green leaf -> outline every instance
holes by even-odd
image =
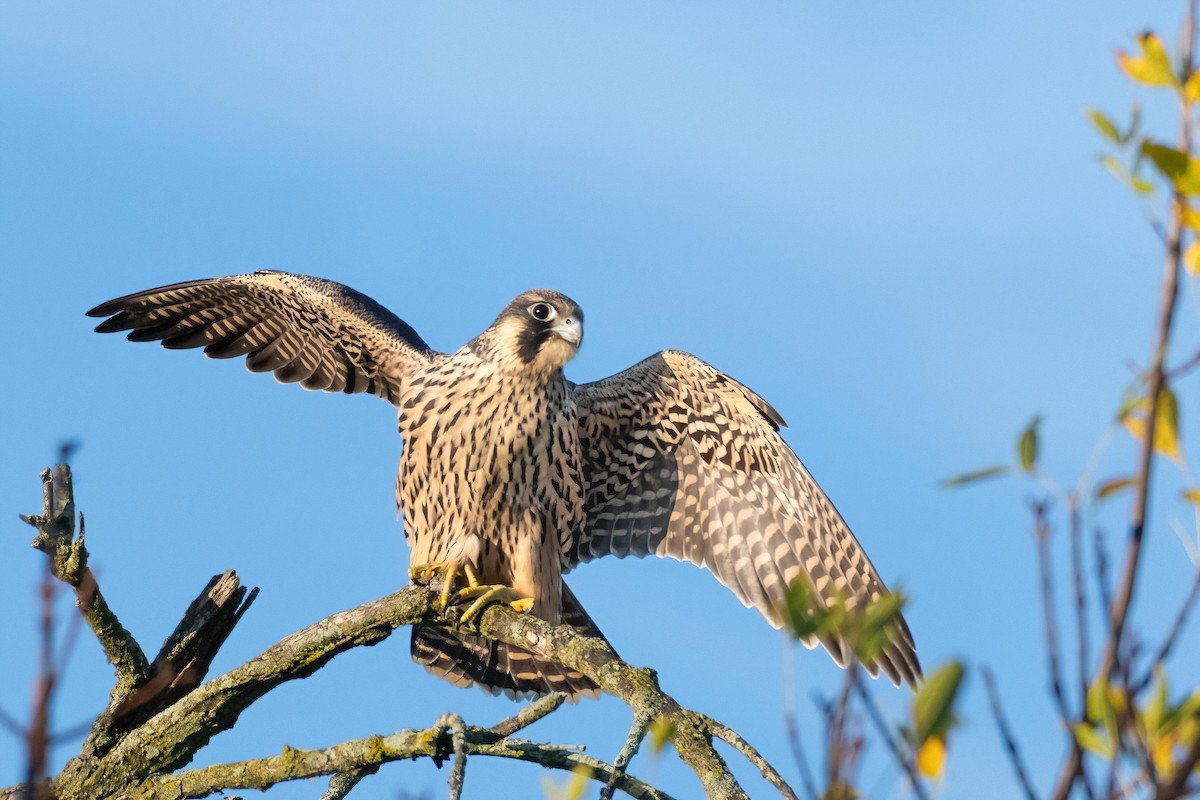
[[[817,635],[827,626],[829,614],[815,594],[807,578],[798,576],[790,585],[787,592],[785,609],[789,627],[797,639],[808,640]]]
[[[1094,126],[1100,133],[1104,137],[1114,144],[1120,144],[1121,137],[1115,125],[1106,115],[1099,111],[1092,109],[1087,112],[1090,119]]]
[[[1154,33],[1144,33],[1137,39],[1141,53],[1136,57],[1119,51],[1116,55],[1119,65],[1131,79],[1146,86],[1157,87],[1174,86],[1178,85],[1175,75],[1172,71],[1169,58],[1161,40]]]
[[[1106,759],[1111,759],[1114,752],[1112,742],[1101,738],[1095,729],[1085,724],[1081,723],[1074,726],[1074,734],[1076,740],[1083,749],[1096,753]]]
[[[1095,494],[1097,500],[1102,500],[1116,493],[1132,487],[1136,483],[1136,479],[1132,477],[1123,477],[1111,479],[1105,482],[1098,487]]]
[[[961,661],[952,661],[939,668],[919,689],[914,700],[913,712],[918,749],[930,736],[936,736],[944,740],[947,732],[953,721],[952,707],[966,671]]]
[[[1039,443],[1038,431],[1041,421],[1041,416],[1035,416],[1022,433],[1018,441],[1018,453],[1021,469],[1027,473],[1032,473],[1036,466]]]
[[[1147,140],[1142,145],[1142,152],[1155,166],[1163,176],[1167,178],[1178,191],[1188,194],[1200,194],[1200,161],[1177,149]]]
[[[1009,467],[1002,465],[994,465],[988,467],[963,473],[945,479],[941,482],[942,488],[957,488],[989,479],[1005,475],[1009,472]]]
[[[864,610],[851,616],[850,630],[844,632],[856,656],[863,662],[870,662],[876,660],[891,640],[895,624],[906,601],[906,597],[900,592],[887,592],[867,604]]]
[[[1106,156],[1100,160],[1109,170],[1114,175],[1123,183],[1133,189],[1136,193],[1144,195],[1151,194],[1154,190],[1154,185],[1148,181],[1135,177],[1123,167],[1112,156]]]
[[[1145,706],[1141,715],[1146,734],[1151,737],[1157,736],[1164,723],[1168,721],[1169,714],[1168,699],[1168,690],[1167,683],[1160,668],[1155,668],[1155,684],[1153,696]]]
[[[668,742],[669,743],[675,734],[676,728],[673,722],[663,717],[658,717],[653,720],[648,729],[652,753],[657,754],[661,752]]]
[[[1164,383],[1160,390],[1157,406],[1157,414],[1154,448],[1177,462],[1181,460],[1179,424],[1179,411],[1177,399],[1172,389]]]
[[[1115,741],[1117,733],[1117,709],[1114,703],[1116,693],[1104,678],[1099,678],[1088,687],[1086,698],[1086,708],[1088,719],[1102,726],[1109,735],[1109,739]]]

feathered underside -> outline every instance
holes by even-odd
[[[808,580],[822,602],[831,603],[840,593],[852,606],[870,602],[887,591],[868,557],[827,496],[777,432],[783,420],[768,403],[740,383],[686,352],[663,351],[608,379],[575,387],[586,484],[586,524],[567,554],[568,566],[603,556],[668,556],[707,568],[745,604],[757,608],[775,627],[781,627],[787,587],[799,577]],[[864,665],[873,676],[881,670],[897,685],[902,681],[915,685],[921,673],[910,631],[901,617],[889,645],[877,660]],[[845,642],[831,636],[821,642],[839,664],[845,666],[849,655]]]

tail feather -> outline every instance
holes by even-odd
[[[599,690],[595,683],[581,673],[524,649],[468,633],[454,632],[430,625],[414,625],[410,653],[414,661],[425,666],[428,671],[459,687],[478,685],[491,694],[503,693],[514,698],[539,696],[554,692],[564,692],[572,702],[583,696],[598,698]],[[562,597],[562,621],[583,634],[599,638],[605,638],[564,583]]]

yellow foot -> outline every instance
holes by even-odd
[[[437,598],[433,602],[434,607],[440,610],[445,609],[450,603],[450,598],[453,593],[456,581],[460,574],[460,566],[453,562],[435,562],[410,566],[409,573],[410,581],[415,585],[428,586],[440,577],[442,582],[442,587]],[[467,566],[464,571],[468,586],[473,586],[478,584],[473,571]]]
[[[474,601],[460,617],[459,622],[464,623],[481,613],[487,606],[502,603],[507,604],[516,611],[524,613],[531,609],[534,601],[528,597],[521,597],[513,588],[503,585],[483,585],[477,584],[457,593],[453,601],[456,605],[474,599]]]
[[[444,574],[447,568],[451,566],[451,562],[433,562],[429,563],[411,566],[408,572],[409,578],[412,583],[424,586],[428,585],[436,578]]]

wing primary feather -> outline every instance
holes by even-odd
[[[87,312],[90,317],[107,317],[95,327],[101,333],[129,331],[127,338],[134,341],[160,341],[168,349],[204,348],[207,355],[216,358],[247,357],[246,366],[254,372],[274,372],[282,382],[298,382],[306,388],[349,393],[368,391],[396,404],[407,376],[445,355],[432,351],[411,326],[364,294],[333,281],[276,271],[262,271],[250,274],[177,283],[120,297],[100,304]]]

